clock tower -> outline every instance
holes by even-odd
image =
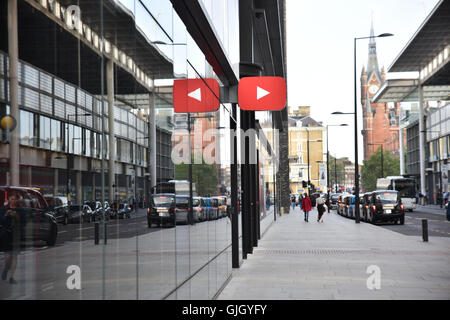
[[[376,152],[382,143],[384,151],[389,151],[395,156],[399,155],[398,127],[399,111],[399,103],[372,103],[371,100],[386,80],[386,74],[384,68],[379,68],[376,49],[376,43],[374,34],[373,23],[372,25],[370,35],[368,60],[367,67],[363,67],[361,74],[361,101],[363,120],[363,127],[362,132],[364,144],[364,159],[368,160],[372,154]]]

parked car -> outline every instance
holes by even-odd
[[[0,221],[4,220],[10,205],[9,200],[13,194],[16,200],[16,212],[18,213],[21,232],[20,238],[22,246],[26,246],[31,242],[36,245],[39,242],[44,242],[49,246],[55,245],[58,233],[57,228],[57,222],[54,213],[40,192],[31,188],[21,187],[0,186]]]
[[[203,199],[204,203],[204,207],[206,211],[207,220],[210,220],[217,219],[217,210],[214,209],[213,205],[212,198],[208,197],[204,197]]]
[[[213,219],[217,219],[220,218],[219,205],[219,199],[214,197],[211,197],[211,205],[213,214],[211,215],[215,218]]]
[[[344,197],[348,195],[347,193],[344,193],[339,195],[337,206],[337,213],[341,215],[345,214],[344,213],[345,206]]]
[[[176,223],[179,224],[188,224],[191,222],[189,216],[188,217],[189,209],[189,196],[185,195],[178,195],[176,196],[175,205]]]
[[[130,218],[131,218],[131,214],[132,210],[130,205],[127,203],[120,203],[119,202],[118,207],[116,214],[119,219]]]
[[[402,203],[398,192],[394,190],[379,190],[372,192],[369,198],[370,200],[368,204],[368,222],[375,223],[379,221],[389,221],[403,225],[404,223],[404,207]]]
[[[372,193],[373,192],[366,192],[368,193],[364,193],[360,198],[360,206],[361,220],[367,222],[368,222],[368,214],[370,201],[370,197]]]
[[[194,217],[194,221],[198,222],[202,221],[204,221],[207,219],[206,214],[203,198],[199,197],[193,197],[193,201]]]
[[[70,222],[91,222],[93,217],[91,207],[85,204],[72,204],[69,206],[70,218]]]
[[[226,196],[219,196],[220,200],[220,205],[219,207],[222,212],[222,213],[224,217],[229,216],[229,212],[231,203],[231,199],[230,199]]]
[[[344,197],[344,201],[345,205],[344,210],[344,215],[349,218],[355,218],[354,210],[355,206],[355,196],[353,195],[348,195]]]
[[[334,194],[330,194],[330,209],[337,209],[339,197],[340,194],[336,193],[332,193]]]
[[[176,227],[175,198],[175,194],[167,193],[168,194],[155,194],[152,198],[150,202],[150,206],[147,210],[147,217],[148,227],[151,228],[152,224],[156,224],[157,228],[159,226],[169,224]]]
[[[86,201],[85,204],[89,205],[92,211],[92,221],[98,221],[102,219],[103,217],[103,209],[102,205],[100,201]],[[109,211],[105,211],[105,219],[108,221],[110,218],[109,213],[111,212]]]
[[[68,202],[67,197],[61,196],[46,196],[44,197],[48,204],[50,209],[54,212],[54,215],[58,223],[63,223],[61,224],[67,225],[71,219],[70,215]]]
[[[112,209],[107,200],[106,202],[105,200],[104,205],[105,214],[110,218],[111,216]]]
[[[218,218],[221,218],[226,216],[227,214],[227,208],[226,197],[224,196],[217,196],[212,198],[213,200],[214,198],[213,202],[214,204],[216,200],[217,202],[217,214]]]

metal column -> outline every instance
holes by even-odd
[[[236,104],[233,104],[232,107],[233,118],[230,118],[230,128],[232,133],[231,136],[231,152],[232,156],[231,163],[231,208],[231,232],[232,254],[232,268],[239,268],[239,239],[238,206],[237,165],[237,137],[236,133],[237,125],[236,121],[233,119],[237,119],[237,108]]]
[[[243,144],[243,148],[241,147],[242,154],[241,158],[244,162],[241,166],[241,188],[242,192],[241,203],[242,215],[241,213],[242,225],[242,238],[243,258],[246,259],[248,253],[251,253],[251,202],[250,181],[251,177],[250,172],[251,172],[249,162],[250,164],[250,157],[249,153],[250,147],[250,139],[246,139],[245,135],[241,135],[241,140]],[[241,126],[242,132],[246,132],[248,129],[248,124],[249,112],[241,110]]]
[[[114,203],[114,195],[115,175],[115,148],[114,125],[114,63],[111,59],[107,61],[106,70],[107,96],[108,104],[108,116],[109,142],[108,146],[109,150],[109,154],[108,169],[109,179],[108,183],[109,187],[109,203]]]
[[[420,83],[418,88],[419,94],[419,142],[420,176],[420,187],[421,193],[425,195],[426,190],[425,185],[425,152],[424,129],[425,131],[424,125],[424,121],[423,98],[423,88],[421,83]]]
[[[149,131],[150,129],[149,135],[150,143],[149,147],[150,151],[150,158],[148,159],[150,167],[150,186],[152,187],[156,186],[157,182],[157,178],[156,167],[157,163],[156,158],[156,132],[155,113],[154,94],[154,90],[149,96]]]
[[[403,135],[403,127],[402,129],[400,122],[399,124],[399,146],[400,164],[400,175],[404,175],[405,173],[404,158],[404,154]]]
[[[14,130],[11,131],[11,135],[9,147],[9,165],[11,181],[10,181],[11,185],[16,186],[20,185],[19,176],[19,117],[18,94],[18,28],[17,21],[18,17],[17,12],[17,0],[8,0],[8,16],[7,20],[8,28],[8,41],[9,63],[10,98],[10,115],[16,120],[17,124]]]

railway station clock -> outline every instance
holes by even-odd
[[[374,94],[378,91],[379,87],[376,85],[371,85],[369,88],[369,92],[370,94]]]

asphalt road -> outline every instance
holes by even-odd
[[[106,222],[107,240],[112,239],[119,239],[135,237],[154,232],[161,231],[161,227],[157,227],[154,225],[149,229],[146,216],[146,209],[138,209],[136,213],[132,213],[130,218],[118,219],[111,219]],[[81,223],[77,222],[64,225],[58,222],[58,233],[55,246],[62,246],[70,242],[89,241],[95,242],[95,222],[85,222]],[[23,248],[24,251],[35,250],[47,250],[51,248],[47,246],[42,242],[33,245],[32,243],[28,243],[26,247]],[[99,221],[99,244],[104,244],[104,226],[103,221]]]
[[[112,219],[106,221],[107,239],[127,238],[151,232],[157,231],[159,228],[147,228],[146,211],[143,209],[138,209],[137,213],[132,213],[131,218],[121,219]],[[70,223],[67,225],[58,224],[58,234],[56,244],[57,246],[69,241],[79,241],[90,240],[94,241],[95,237],[95,223],[93,222],[88,223],[86,222],[81,223]],[[99,233],[100,243],[103,243],[104,234],[103,229],[103,221],[99,221]]]
[[[420,207],[412,212],[405,212],[405,225],[398,225],[380,224],[379,226],[405,235],[422,236],[422,219],[428,219],[428,233],[429,237],[450,237],[450,221],[447,221],[444,209],[440,210],[433,209],[425,207]]]
[[[418,236],[422,237],[422,219],[428,219],[428,237],[450,237],[450,221],[447,221],[444,209],[440,209],[424,206],[420,206],[412,212],[405,212],[405,225],[393,224],[390,222],[377,222],[376,225],[405,235]],[[361,223],[367,223],[362,221],[361,221]]]

